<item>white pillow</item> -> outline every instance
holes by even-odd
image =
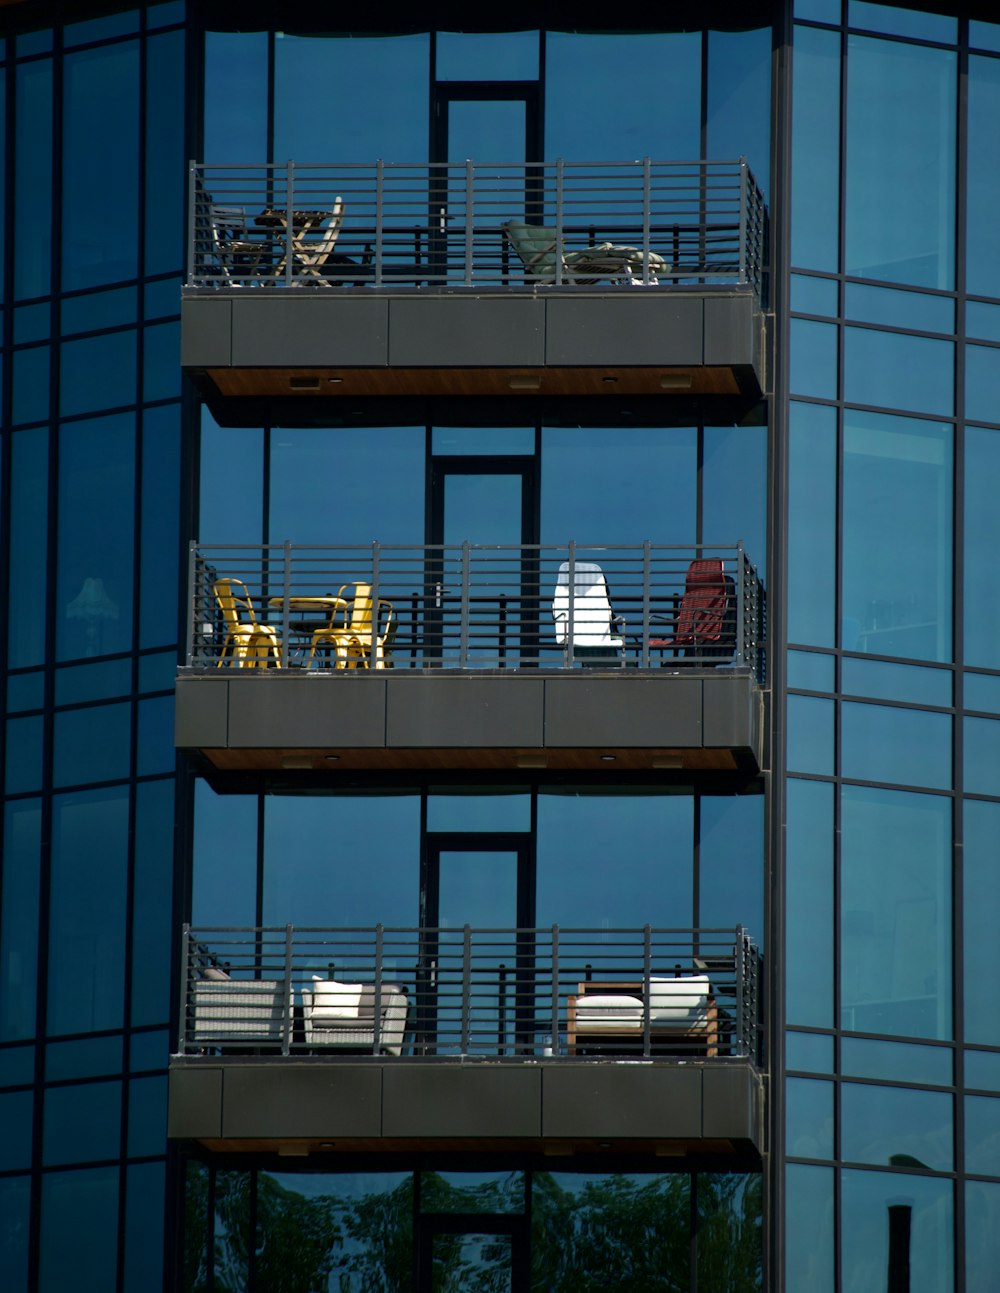
[[[692,976],[666,977],[650,976],[650,1018],[653,1023],[685,1022],[698,1012],[705,1010],[711,990],[708,976]]]
[[[642,1019],[642,1002],[637,998],[622,994],[586,994],[577,998],[576,1011],[576,1025],[590,1031],[598,1030],[619,1031],[640,1026]]]
[[[363,985],[347,983],[324,979],[319,976],[313,976],[313,992],[312,1019],[349,1019],[356,1020],[359,1016],[359,1006]]]

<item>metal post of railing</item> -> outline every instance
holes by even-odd
[[[742,155],[739,160],[740,172],[739,254],[739,272],[738,281],[741,286],[748,282],[747,263],[747,252],[748,188],[750,180],[749,170],[746,157]]]
[[[568,577],[568,608],[566,641],[564,649],[564,663],[566,667],[571,667],[574,659],[574,618],[576,587],[575,573],[576,553],[576,545],[575,540],[571,540],[568,547],[569,556],[567,573]]]
[[[465,286],[471,286],[473,282],[473,250],[474,228],[474,165],[470,159],[466,159],[466,228],[465,251]]]
[[[561,158],[556,161],[556,231],[555,262],[554,266],[555,274],[554,281],[556,285],[561,285],[563,281],[563,267],[565,250],[563,233],[564,211],[564,162]]]
[[[551,935],[552,955],[551,1035],[551,1055],[556,1056],[561,1054],[559,1008],[559,930],[557,925],[553,923]]]
[[[463,928],[463,955],[461,1009],[461,1054],[468,1054],[470,1047],[471,1021],[471,927],[467,922]]]
[[[500,963],[498,970],[498,1055],[502,1056],[506,1054],[506,1016],[507,1012],[506,991],[507,968],[505,963]]]
[[[746,630],[746,622],[745,605],[747,594],[747,566],[742,539],[736,545],[736,560],[737,568],[735,582],[737,594],[736,601],[736,638],[734,660],[735,665],[741,666],[746,663],[746,656],[744,648],[744,634]]]
[[[650,236],[651,186],[651,161],[648,156],[643,158],[643,204],[642,219],[643,281],[644,285],[649,285],[650,279]]]
[[[643,928],[643,1055],[648,1057],[651,1053],[651,971],[652,967],[651,952],[651,926],[647,923]]]
[[[281,612],[282,617],[281,652],[281,664],[282,668],[288,669],[288,660],[290,627],[289,616],[290,605],[289,601],[292,571],[291,566],[291,557],[292,545],[290,540],[286,539],[283,545],[283,592]]]
[[[507,619],[507,611],[508,597],[506,593],[500,593],[498,600],[498,665],[501,669],[506,667]]]
[[[369,645],[369,668],[375,669],[378,658],[378,642],[381,635],[380,608],[379,603],[381,542],[376,540],[372,544],[372,575],[371,598],[371,637]]]
[[[735,930],[736,1005],[735,1009],[737,1024],[736,1053],[740,1055],[753,1055],[749,1043],[747,1020],[745,1016],[744,977],[746,973],[746,949],[744,928],[738,925]]]
[[[286,168],[286,218],[284,234],[285,276],[286,285],[290,286],[293,280],[294,210],[294,163],[289,159]]]
[[[640,667],[644,669],[649,667],[649,640],[651,629],[651,541],[647,540],[643,544],[642,599],[642,611]]]
[[[290,1052],[290,1047],[292,1032],[293,1003],[292,966],[293,929],[292,924],[286,924],[285,931],[284,974],[284,983],[285,987],[282,1005],[282,1054],[287,1056]]]
[[[189,187],[188,194],[188,237],[186,281],[188,285],[193,285],[196,254],[196,244],[198,240],[197,214],[198,166],[193,159],[189,161],[188,176]]]
[[[380,158],[376,163],[376,193],[375,216],[375,245],[374,286],[379,289],[382,285],[384,221],[384,161]]]
[[[179,978],[179,991],[180,995],[178,1021],[178,1054],[184,1054],[186,1050],[187,1038],[187,1013],[188,995],[191,990],[191,976],[190,942],[191,928],[190,924],[186,923],[182,925],[182,941],[181,962]]]
[[[469,642],[469,619],[471,606],[470,595],[471,563],[471,552],[469,540],[464,540],[462,546],[461,569],[459,668],[465,668],[468,662]]]
[[[188,584],[189,594],[187,636],[187,665],[193,665],[195,658],[195,605],[199,598],[200,591],[198,587],[197,576],[197,546],[196,542],[189,542],[188,571]]]
[[[384,926],[379,922],[375,928],[375,965],[373,1035],[373,1054],[378,1055],[380,1051],[382,1030],[382,993]]]

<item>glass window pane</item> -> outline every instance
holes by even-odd
[[[427,830],[435,832],[530,831],[531,798],[528,792],[499,790],[494,793],[431,792],[427,801]]]
[[[766,566],[767,431],[765,427],[741,427],[706,427],[703,432],[702,491],[702,541],[725,543],[743,541],[748,558],[763,579]]]
[[[708,115],[706,125],[706,156],[713,158],[733,158],[745,156],[766,201],[769,189],[770,129],[772,33],[769,25],[750,30],[708,31]]]
[[[787,956],[787,1018],[790,1023],[828,1028],[833,1023],[833,787],[825,783],[788,779],[786,952]]]
[[[49,928],[48,1027],[50,1034],[121,1028],[125,979],[125,920],[129,814],[127,789],[113,789],[56,796],[54,800],[51,899]]]
[[[996,986],[1000,979],[1000,942],[996,935],[996,914],[1000,907],[1000,868],[997,864],[997,841],[1000,837],[1000,804],[978,801],[964,801],[964,874],[964,985],[965,1035],[968,1042],[1000,1047],[1000,1013],[996,1008]]]
[[[217,795],[200,777],[195,784],[192,900],[192,923],[202,927],[256,926],[257,850],[257,824],[258,798],[253,795]]]
[[[204,405],[202,409],[200,459],[200,542],[204,544],[260,544],[263,540],[263,432],[255,428],[220,428]]]
[[[788,1289],[808,1290],[812,1293],[834,1293],[835,1283],[834,1238],[834,1170],[815,1166],[791,1164],[785,1168],[786,1190],[786,1279]]]
[[[334,157],[342,163],[423,162],[428,158],[429,40],[427,33],[386,37],[342,36],[294,36],[284,33],[276,36],[274,58],[274,159],[283,163],[287,159],[306,164],[327,163]],[[337,127],[350,121],[350,131]],[[259,85],[253,88],[254,97],[260,97]]]
[[[0,1040],[11,1041],[34,1036],[39,922],[41,812],[38,800],[32,801],[15,801],[6,805],[3,836],[4,856],[0,910]]]
[[[788,504],[789,514],[788,639],[808,645],[831,646],[835,643],[834,622],[836,575],[836,501],[837,419],[835,410],[793,402],[790,407],[790,434]]]
[[[147,402],[177,398],[181,393],[180,349],[180,326],[176,321],[149,326],[143,329],[143,384],[142,399]]]
[[[836,280],[798,274],[792,274],[791,279],[791,309],[796,313],[826,315],[834,318],[838,317],[838,284]]]
[[[92,1037],[83,1039],[48,1043],[45,1048],[45,1079],[49,1082],[99,1076],[107,1076],[120,1073],[122,1068],[123,1042],[121,1033],[106,1037]]]
[[[15,82],[14,189],[14,290],[17,299],[49,294],[51,280],[53,117],[53,76],[51,59],[17,66]]]
[[[763,1293],[762,1258],[762,1178],[760,1174],[701,1173],[697,1177],[697,1205],[694,1223],[697,1231],[697,1288],[702,1289],[743,1289],[750,1293]],[[656,1287],[650,1283],[644,1287]]]
[[[965,1184],[965,1251],[966,1293],[993,1293],[996,1283],[997,1261],[997,1237],[1000,1232],[1000,1183],[976,1182],[970,1181]]]
[[[50,398],[50,346],[43,345],[15,351],[12,357],[12,419],[14,424],[40,421],[48,417]]]
[[[425,431],[423,427],[381,427],[360,437],[353,428],[275,428],[270,441],[270,507],[269,532],[273,543],[289,539],[298,544],[370,544],[374,539],[391,544],[422,542],[424,534],[424,491],[413,484],[423,481],[425,472]],[[385,461],[392,461],[392,472],[385,471]]]
[[[848,25],[911,38],[954,43],[957,39],[957,20],[943,15],[920,12],[911,9],[869,0],[848,0]]]
[[[0,1171],[23,1171],[32,1167],[32,1134],[33,1092],[27,1091],[0,1095]],[[2,1263],[3,1247],[0,1239],[0,1270],[5,1269]]]
[[[138,270],[139,196],[137,163],[139,148],[139,45],[136,40],[94,47],[64,58],[63,89],[62,213],[62,289],[71,290],[136,277]],[[101,165],[95,166],[94,143],[99,137]],[[114,130],[106,127],[113,120]]]
[[[42,786],[43,766],[43,721],[40,715],[26,718],[8,720],[6,727],[5,788],[8,795],[40,790]]]
[[[55,673],[55,698],[57,707],[83,702],[127,696],[131,689],[131,663],[127,658],[59,668]]]
[[[885,1042],[869,1039],[842,1037],[841,1042],[841,1072],[847,1075],[893,1081],[916,1082],[950,1086],[954,1079],[952,1049],[944,1047],[920,1046],[897,1042]]]
[[[1000,1099],[987,1097],[969,1096],[965,1098],[965,1136],[966,1170],[971,1173],[1000,1177]]]
[[[806,1079],[791,1078],[786,1081],[786,1151],[790,1156],[797,1157],[830,1159],[834,1157],[834,1087],[832,1083]]]
[[[867,660],[845,657],[841,660],[841,689],[846,694],[855,694],[874,698],[948,707],[952,704],[952,671],[874,660]]]
[[[524,1172],[516,1169],[511,1171],[481,1172],[449,1171],[426,1171],[421,1173],[420,1209],[422,1214],[445,1213],[468,1213],[515,1214],[524,1213],[526,1205]]]
[[[743,925],[762,951],[765,938],[763,861],[764,853],[764,799],[763,795],[717,796],[703,795],[700,800],[699,875],[699,910],[695,924],[703,928],[732,928]]]
[[[969,301],[966,304],[965,329],[967,336],[989,341],[1000,342],[1000,306],[983,302]]]
[[[129,1165],[126,1175],[126,1205],[124,1231],[125,1241],[123,1293],[146,1293],[162,1279],[164,1234],[165,1165],[161,1162]]]
[[[870,413],[845,412],[843,508],[843,648],[886,655],[945,660],[951,656],[952,478],[952,429],[947,426]]]
[[[948,290],[954,286],[954,264],[957,62],[953,52],[852,35],[848,40],[847,171],[845,250],[846,272],[853,275]]]
[[[60,1293],[79,1284],[80,1271],[85,1271],[94,1288],[114,1288],[116,1275],[118,1240],[118,1166],[50,1173],[43,1176],[41,1190],[41,1227],[38,1293]]]
[[[837,399],[837,354],[838,326],[804,319],[792,319],[790,346],[790,389],[795,394],[827,399]]]
[[[907,1159],[900,1166],[921,1166],[943,1171],[951,1170],[953,1163],[953,1100],[949,1094],[847,1082],[841,1083],[841,1156],[844,1160],[884,1165],[899,1159]]]
[[[45,1094],[43,1152],[43,1163],[48,1166],[116,1158],[120,1151],[121,1123],[121,1082],[80,1083],[48,1089]]]
[[[184,236],[184,185],[178,181],[184,165],[184,31],[175,31],[147,40],[145,81],[146,101],[146,156],[144,220],[144,271],[145,275],[180,271]],[[238,102],[241,113],[249,117],[253,112],[252,99]],[[215,92],[208,78],[203,83],[209,96]],[[223,159],[206,155],[208,162],[217,163]],[[254,98],[262,98],[258,88]]]
[[[135,435],[134,416],[121,416],[65,425],[60,430],[58,571],[57,578],[57,658],[62,659],[96,656],[129,649],[132,643]],[[100,442],[100,453],[95,453],[95,439]]]
[[[995,217],[1000,199],[1000,133],[994,127],[1000,116],[1000,63],[997,59],[972,56],[969,60],[968,83],[968,109],[967,272],[967,290],[982,295],[1000,297],[1000,248],[995,237]],[[975,28],[993,33],[1000,32],[1000,26],[972,22],[970,26],[970,40]]]
[[[172,696],[140,701],[137,707],[137,726],[136,775],[143,776],[174,772],[176,753],[174,743],[174,701]]]
[[[140,647],[160,646],[176,641],[178,632],[177,611],[166,591],[177,586],[181,490],[180,479],[180,406],[147,410],[142,417],[142,501],[140,529],[140,552],[139,621]]]
[[[577,162],[640,159],[644,157],[683,160],[701,156],[700,129],[701,32],[644,33],[640,36],[566,32],[547,32],[546,61],[545,158]],[[582,85],[588,86],[585,96],[579,92]]]
[[[205,53],[204,160],[211,165],[244,165],[267,161],[267,94],[262,91],[268,82],[268,32],[207,32],[205,36]],[[324,158],[296,158],[290,154],[280,160],[320,161]]]
[[[852,1030],[947,1039],[951,1034],[951,802],[946,798],[844,785],[842,789],[841,924],[841,973],[842,1027]]]
[[[950,342],[847,326],[844,331],[844,397],[852,403],[892,407],[947,416],[954,412],[954,346]]]
[[[61,712],[56,714],[53,744],[53,782],[57,787],[93,782],[124,779],[129,773],[131,718],[131,704],[123,703]]]
[[[48,428],[33,430],[11,435],[11,478],[8,604],[18,608],[18,614],[9,616],[8,635],[8,667],[14,668],[40,663],[44,657],[45,597],[38,595],[45,586],[48,547]]]
[[[1000,410],[997,406],[996,394],[1000,380],[1000,347],[989,347],[969,344],[966,348],[966,415],[970,420],[995,422],[1000,421]]]
[[[161,1076],[131,1080],[128,1085],[128,1115],[127,1154],[131,1157],[140,1157],[162,1155],[167,1135],[167,1079]]]
[[[896,290],[848,282],[845,286],[845,317],[855,321],[929,331],[952,333],[955,329],[955,305],[952,299],[915,292]]]
[[[789,1071],[801,1070],[805,1072],[832,1073],[834,1064],[833,1038],[826,1034],[789,1031],[785,1035],[786,1066]]]
[[[964,764],[965,790],[972,794],[1000,795],[1000,721],[982,718],[968,717],[964,721]]]
[[[846,1171],[842,1172],[841,1252],[842,1288],[853,1293],[886,1287],[890,1259],[896,1273],[905,1265],[905,1234],[909,1232],[909,1265],[912,1293],[949,1293],[953,1288],[953,1186],[950,1180],[882,1172]]]
[[[635,544],[649,539],[660,544],[691,544],[696,538],[697,435],[694,428],[617,428],[544,427],[542,434],[541,542],[564,544],[569,541]],[[609,454],[608,447],[613,444],[616,452]]]
[[[662,927],[686,927],[693,922],[692,895],[693,803],[691,795],[635,794],[599,794],[542,791],[538,796],[537,881],[536,924],[541,927],[557,924],[570,927],[640,928],[647,923]],[[572,859],[573,883],[567,884],[567,859]],[[608,866],[613,864],[615,885],[607,886]],[[595,914],[594,894],[603,895]]]
[[[799,267],[837,272],[838,268],[839,206],[841,34],[799,26],[795,28],[793,68],[792,177],[792,262]]]
[[[269,925],[290,923],[308,926],[371,927],[380,922],[390,926],[414,926],[419,919],[420,813],[419,796],[411,794],[330,797],[269,796],[265,802],[264,857],[264,923]]]
[[[478,33],[472,32],[442,32],[437,33],[436,56],[436,73],[438,80],[533,80],[538,77],[539,33],[535,31]]]
[[[829,775],[833,775],[834,735],[834,701],[795,695],[789,695],[787,705],[787,765],[790,771]]]
[[[0,1213],[5,1219],[5,1224],[0,1234],[0,1267],[4,1271],[5,1293],[29,1293],[28,1276],[28,1266],[31,1205],[30,1177],[26,1176],[0,1178]]]
[[[136,334],[132,329],[61,343],[60,413],[63,417],[134,404],[136,400]]]
[[[952,776],[952,721],[950,716],[913,709],[844,702],[841,708],[841,775],[852,779],[890,782],[932,788],[950,788]]]
[[[171,937],[171,899],[173,880],[174,785],[172,779],[141,784],[136,787],[135,855],[133,901],[133,945],[138,948],[170,946]],[[140,956],[133,957],[131,1011],[133,1025],[165,1023],[169,1016],[170,994],[169,965],[166,956]],[[136,1047],[138,1039],[134,1037],[132,1045],[132,1067],[136,1069]]]
[[[799,689],[832,692],[834,688],[834,657],[816,652],[791,651],[787,652],[787,679],[789,687]]]
[[[964,503],[965,629],[964,653],[966,664],[994,668],[997,663],[997,643],[1000,639],[1000,599],[989,594],[995,580],[995,555],[1000,549],[1000,509],[996,505],[995,483],[1000,477],[1000,433],[968,426],[965,432],[965,499]]]
[[[964,709],[969,710],[977,710],[1000,714],[1000,676],[967,672],[964,676]]]

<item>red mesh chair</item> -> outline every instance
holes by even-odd
[[[725,574],[722,559],[694,559],[689,565],[685,580],[685,588],[675,620],[673,636],[650,638],[650,650],[673,650],[687,658],[712,657],[731,658],[735,649],[735,584],[731,577]]]

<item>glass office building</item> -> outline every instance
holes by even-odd
[[[521,21],[443,2],[414,17],[295,13],[269,0],[75,4],[24,0],[1,7],[0,576],[4,818],[0,881],[0,1285],[6,1290],[633,1290],[988,1293],[1000,1258],[1000,951],[1000,663],[991,553],[1000,540],[1000,242],[1000,20],[985,2],[809,0],[691,3],[629,21],[552,2]]]

